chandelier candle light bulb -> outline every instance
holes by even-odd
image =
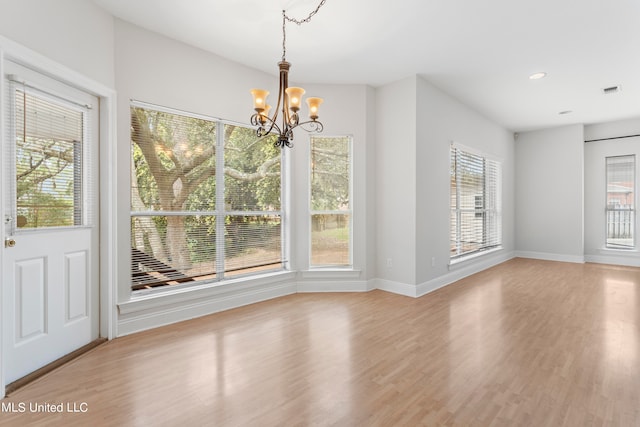
[[[282,60],[278,63],[280,74],[280,78],[277,103],[273,116],[269,117],[270,106],[266,102],[269,92],[261,89],[252,89],[253,100],[255,113],[251,116],[251,124],[257,127],[256,133],[258,137],[266,136],[275,131],[279,135],[275,145],[281,147],[293,147],[293,129],[299,127],[309,132],[322,132],[324,126],[318,119],[318,110],[323,98],[311,97],[306,99],[309,111],[309,120],[301,122],[298,115],[305,90],[299,87],[288,87],[288,75],[290,63],[286,61],[286,22],[289,21],[298,24],[307,23],[318,11],[327,0],[322,0],[316,9],[305,19],[299,20],[287,16],[285,10],[282,11],[283,49]],[[281,124],[277,124],[279,112],[282,112]]]
[[[285,90],[288,97],[289,107],[295,114],[300,108],[302,97],[306,91],[302,88],[298,87],[290,87]]]
[[[254,103],[254,108],[258,113],[262,113],[265,109],[266,101],[269,91],[258,89],[252,89],[251,94],[253,95]]]
[[[309,116],[312,120],[316,120],[318,117],[318,110],[320,105],[323,101],[323,99],[322,98],[314,97],[310,97],[306,99],[306,104],[307,102],[309,112]]]

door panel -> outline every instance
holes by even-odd
[[[28,340],[46,334],[47,318],[45,298],[46,293],[46,285],[44,280],[45,274],[45,266],[46,262],[45,258],[34,258],[23,260],[16,260],[15,265],[15,305],[16,345]]]
[[[88,266],[87,251],[74,252],[65,254],[65,264],[66,306],[66,323],[87,317],[88,311],[87,291],[86,286],[88,274]]]

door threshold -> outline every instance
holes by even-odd
[[[13,382],[9,384],[5,387],[5,397],[9,397],[11,393],[38,379],[60,367],[86,353],[104,343],[108,341],[106,338],[99,338],[85,345],[66,355]]]

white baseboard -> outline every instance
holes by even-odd
[[[527,251],[515,251],[515,257],[536,259],[543,260],[564,262],[575,263],[585,263],[585,255],[578,255],[560,254],[539,252]]]
[[[139,310],[132,310],[119,314],[118,335],[122,336],[206,315],[292,294],[297,291],[295,282],[276,283],[266,284],[236,293],[230,292],[226,294],[216,294],[203,298],[171,302],[162,305]]]
[[[397,294],[412,297],[417,297],[417,289],[415,285],[392,281],[384,279],[375,279],[374,281],[376,289],[378,289]]]
[[[500,252],[493,255],[477,258],[467,263],[458,264],[446,274],[417,285],[417,297],[425,295],[438,289],[453,283],[466,277],[472,275],[509,260],[515,257],[513,252]]]
[[[306,281],[297,283],[297,292],[302,293],[325,292],[367,292],[373,290],[372,283],[363,280],[355,281],[344,281],[337,280],[333,281]]]
[[[635,252],[635,256],[603,255],[585,255],[585,261],[594,263],[616,265],[634,267],[640,267],[640,256]]]

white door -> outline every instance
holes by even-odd
[[[97,200],[98,168],[98,101],[95,97],[67,86],[33,71],[9,62],[5,69],[5,134],[3,140],[6,176],[2,179],[2,196],[5,201],[2,283],[4,295],[2,311],[3,325],[5,381],[10,383],[98,338],[98,215]]]

